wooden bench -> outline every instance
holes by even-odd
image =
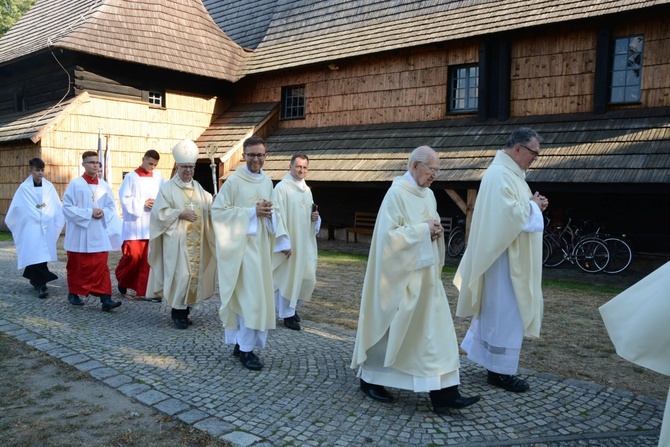
[[[354,226],[345,228],[346,242],[349,243],[349,235],[350,233],[354,235],[354,242],[357,242],[357,238],[358,234],[368,235],[372,235],[377,217],[377,213],[365,212],[355,212],[354,221]]]

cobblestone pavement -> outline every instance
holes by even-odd
[[[392,390],[397,398],[395,404],[381,404],[363,396],[349,364],[356,333],[303,320],[303,331],[297,332],[280,327],[270,333],[267,347],[259,354],[266,367],[260,372],[247,371],[232,355],[232,348],[223,344],[223,332],[218,317],[218,297],[214,297],[190,315],[196,324],[184,331],[175,330],[164,304],[128,301],[113,312],[102,312],[97,298],[88,298],[82,308],[68,304],[64,263],[52,263],[52,269],[61,277],[50,285],[50,298],[41,301],[17,270],[13,243],[0,241],[0,272],[4,277],[0,300],[0,330],[89,374],[117,391],[237,446],[444,446],[657,446],[664,401],[561,377],[525,370],[521,373],[532,384],[530,393],[512,394],[486,385],[483,371],[463,358],[461,374],[463,394],[480,394],[483,398],[476,406],[440,417],[432,413],[427,394]]]

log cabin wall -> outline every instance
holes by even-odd
[[[281,120],[280,127],[287,128],[358,125],[400,122],[419,122],[463,117],[463,115],[447,113],[447,86],[449,65],[479,63],[479,38],[337,61],[327,64],[254,76],[244,79],[237,84],[235,102],[280,102],[282,86],[305,85],[306,115],[304,119]],[[639,13],[622,17],[533,28],[500,36],[511,39],[510,97],[510,117],[593,112],[598,28],[604,25],[611,29],[612,38],[637,34],[645,35],[641,104],[609,105],[608,109],[670,106],[670,72],[667,68],[667,56],[670,52],[670,30],[665,19],[657,14]]]
[[[528,116],[594,112],[594,89],[598,26],[588,23],[579,26],[572,24],[524,33],[517,38],[512,47],[511,116]],[[670,105],[670,71],[667,64],[670,51],[670,29],[665,18],[643,15],[636,19],[625,22],[618,21],[610,24],[612,38],[622,37],[639,34],[644,35],[644,45],[641,100],[639,104],[619,105],[609,105],[608,109],[650,107],[662,107]]]
[[[162,155],[157,169],[166,180],[170,179],[174,162],[171,153],[173,145],[185,138],[195,139],[209,126],[215,116],[221,113],[227,103],[214,96],[195,95],[188,93],[166,91],[166,108],[154,108],[145,103],[140,102],[93,96],[64,119],[41,139],[37,144],[27,141],[0,146],[0,228],[5,229],[4,218],[12,198],[19,185],[28,175],[28,160],[34,157],[41,157],[46,164],[45,175],[48,180],[52,181],[61,196],[70,181],[81,174],[81,154],[88,150],[98,151],[98,127],[103,137],[103,150],[106,144],[105,136],[110,135],[109,146],[111,154],[112,177],[110,181],[118,203],[118,190],[121,184],[123,173],[136,169],[140,165],[143,154],[149,149],[156,149]]]
[[[472,40],[359,58],[351,60],[338,61],[329,69],[328,64],[242,79],[237,90],[236,102],[272,102],[281,100],[281,90],[284,86],[305,84],[306,119],[282,120],[280,126],[284,128],[319,127],[327,126],[360,125],[396,122],[430,121],[448,118],[446,106],[447,98],[447,78],[449,65],[477,63],[478,53],[478,43]]]

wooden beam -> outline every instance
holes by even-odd
[[[467,241],[469,236],[469,232],[471,227],[472,218],[476,200],[477,196],[477,189],[468,189],[467,194],[467,210],[465,213],[465,223],[466,245],[467,248]]]
[[[463,198],[454,190],[452,189],[444,189],[447,194],[453,201],[458,207],[464,215],[467,215],[467,205]]]

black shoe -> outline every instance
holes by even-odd
[[[123,295],[125,295],[127,292],[127,288],[119,285],[117,287],[119,292]]]
[[[301,330],[301,326],[296,321],[295,317],[291,317],[287,318],[284,318],[284,326],[292,330],[297,330],[297,331]]]
[[[152,298],[144,298],[145,301],[156,302],[154,303],[159,303],[163,300],[162,299],[161,297],[154,297]]]
[[[499,374],[488,370],[487,378],[487,382],[491,385],[505,389],[506,391],[517,392],[526,392],[529,388],[529,384],[525,381],[513,375],[509,375]]]
[[[38,288],[38,297],[44,299],[42,298],[46,298],[48,295],[48,290],[46,284],[42,285]]]
[[[393,402],[394,398],[384,387],[380,385],[370,384],[366,382],[362,379],[360,379],[360,388],[362,392],[374,400],[388,403]]]
[[[179,329],[187,329],[188,327],[188,323],[186,319],[180,318],[173,318],[174,323],[176,328]]]
[[[468,397],[460,396],[456,398],[449,400],[443,401],[438,405],[433,405],[433,411],[438,414],[442,414],[447,412],[451,409],[462,409],[470,406],[476,403],[480,400],[480,396],[476,396]]]
[[[259,359],[253,352],[254,351],[248,352],[240,351],[239,358],[244,367],[248,369],[256,371],[261,370],[263,366]]]
[[[235,344],[234,350],[233,352],[233,356],[238,357],[240,357],[240,349],[239,344]]]
[[[119,301],[113,301],[109,295],[103,295],[100,297],[102,309],[104,311],[109,311],[120,306],[123,304]]]
[[[301,322],[301,319],[297,312],[295,312],[294,317],[295,321],[297,322]]]
[[[84,304],[83,300],[77,295],[75,294],[69,293],[68,295],[68,299],[71,304],[77,306],[83,306]]]

